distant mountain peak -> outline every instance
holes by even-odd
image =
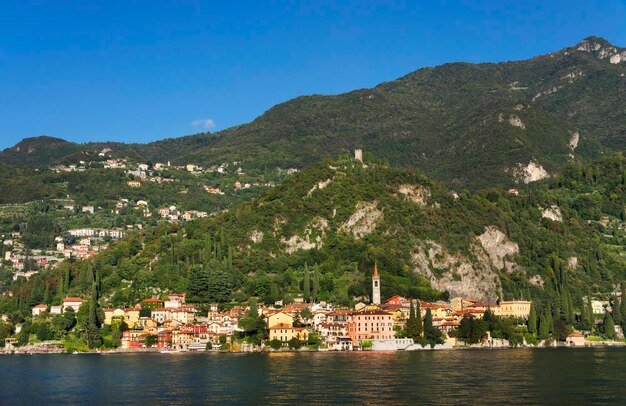
[[[8,150],[13,150],[17,152],[25,152],[29,153],[34,151],[38,149],[45,148],[51,145],[56,144],[69,144],[69,142],[63,139],[44,135],[38,136],[25,138],[11,148],[8,148]]]
[[[626,62],[626,49],[617,47],[602,37],[593,36],[589,36],[573,47],[565,50],[565,54],[569,54],[571,50],[578,52],[583,52],[590,53],[598,57],[597,58],[602,60],[607,59],[610,63],[615,64]]]

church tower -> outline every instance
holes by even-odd
[[[380,277],[378,271],[377,264],[375,263],[374,273],[372,277],[372,304],[377,305],[381,304],[380,285]]]

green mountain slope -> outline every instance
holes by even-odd
[[[454,195],[440,184],[420,175],[369,160],[366,167],[346,156],[333,162],[316,165],[289,179],[257,199],[215,217],[193,221],[184,225],[160,224],[113,244],[108,250],[87,261],[66,262],[57,269],[11,285],[16,297],[1,302],[5,309],[27,308],[42,301],[44,296],[52,303],[63,294],[89,294],[95,281],[107,304],[124,305],[164,290],[186,290],[195,301],[242,301],[253,295],[265,301],[291,300],[297,295],[347,304],[354,300],[368,300],[371,274],[375,262],[381,271],[383,299],[397,293],[432,300],[451,295],[466,295],[478,298],[532,298],[551,302],[554,310],[562,298],[580,304],[583,294],[606,294],[626,278],[626,260],[624,227],[626,196],[624,158],[621,154],[590,165],[570,164],[563,173],[516,195],[500,189]],[[305,279],[309,278],[311,288],[307,293]]]
[[[416,71],[396,80],[375,87],[332,96],[317,95],[300,97],[275,106],[252,122],[212,134],[202,134],[141,145],[105,144],[88,144],[79,148],[110,148],[120,153],[134,154],[154,161],[195,162],[201,164],[240,160],[251,166],[304,167],[325,158],[360,147],[395,165],[416,168],[456,188],[474,188],[534,180],[553,173],[571,160],[590,160],[607,150],[623,150],[626,146],[626,50],[612,45],[602,38],[590,37],[573,47],[524,61],[474,64],[456,63]],[[0,156],[0,162],[31,162],[13,150],[5,150]],[[40,163],[49,163],[54,155],[40,159]]]

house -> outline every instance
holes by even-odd
[[[164,308],[176,308],[180,307],[185,304],[186,293],[181,293],[183,294],[169,294],[168,296],[168,300],[164,302]]]
[[[141,305],[141,307],[146,307],[152,309],[160,308],[164,307],[164,301],[159,299],[154,298],[150,298],[148,299],[142,300]]]
[[[606,313],[606,306],[608,306],[608,301],[592,300],[591,303],[593,314],[602,314]]]
[[[269,340],[277,340],[286,343],[292,339],[295,338],[299,340],[304,341],[308,340],[309,335],[309,331],[305,328],[297,328],[287,324],[278,324],[269,328]]]
[[[193,342],[193,330],[188,328],[180,328],[182,329],[172,330],[172,337],[171,348],[179,350],[187,350],[188,346]]]
[[[72,308],[77,313],[83,303],[83,299],[75,297],[68,297],[63,299],[63,309],[65,310],[68,308]]]
[[[395,295],[385,301],[385,304],[398,305],[404,305],[409,303],[409,299],[399,295]]]
[[[40,304],[35,306],[32,308],[32,316],[34,317],[38,317],[47,312],[48,307],[44,304]]]
[[[129,187],[136,188],[142,187],[141,186],[141,182],[137,181],[128,181],[127,183]]]
[[[363,339],[390,339],[394,338],[395,332],[393,329],[393,322],[392,315],[388,312],[377,310],[367,310],[360,312],[353,312],[349,317],[347,325],[348,335],[356,346]]]
[[[163,323],[167,320],[170,319],[170,308],[158,308],[156,309],[152,309],[151,314],[151,318],[158,323]]]
[[[345,337],[337,337],[337,338],[333,343],[329,343],[329,349],[335,351],[352,351],[353,349],[353,342],[351,338],[347,336],[343,336]]]
[[[172,344],[172,330],[168,329],[163,329],[158,332],[157,347],[161,349],[171,348]]]
[[[456,297],[450,300],[450,302],[452,307],[454,311],[460,311],[465,309],[466,308],[479,301],[473,299],[458,297]]]
[[[94,214],[95,210],[95,207],[93,206],[83,206],[82,208],[82,212],[85,213],[89,213]]]
[[[53,315],[60,314],[58,315],[63,314],[63,306],[61,305],[57,306],[51,306],[50,309],[50,314],[55,314]]]
[[[276,313],[272,314],[267,317],[267,325],[270,327],[277,325],[284,325],[293,326],[294,319],[291,315],[281,311]]]
[[[196,308],[193,306],[182,306],[184,307],[174,308],[170,309],[170,317],[172,321],[177,321],[183,324],[192,324],[195,320]]]
[[[574,347],[584,347],[585,345],[585,338],[583,334],[578,332],[573,332],[568,335],[566,339],[566,345]]]
[[[509,317],[522,318],[526,319],[529,317],[531,305],[531,301],[525,301],[520,300],[516,301],[501,301],[496,309],[495,313],[502,317]]]

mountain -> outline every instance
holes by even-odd
[[[405,169],[391,167],[380,161],[361,162],[345,157],[312,166],[248,203],[210,218],[180,224],[164,223],[130,235],[88,261],[67,261],[55,269],[32,278],[28,283],[12,286],[22,303],[40,303],[44,290],[50,300],[60,294],[89,295],[95,276],[108,303],[114,306],[130,305],[134,300],[164,291],[187,291],[190,297],[200,301],[241,302],[254,295],[267,302],[306,295],[305,279],[310,277],[311,296],[345,305],[357,300],[369,300],[371,273],[376,262],[381,273],[383,298],[398,294],[432,300],[458,295],[489,299],[533,298],[558,308],[561,299],[581,304],[582,295],[610,293],[615,285],[626,279],[625,224],[626,180],[624,155],[618,154],[589,165],[568,164],[563,172],[527,190],[514,193],[498,188],[452,195],[442,184]],[[57,290],[61,280],[71,281],[64,291]]]
[[[478,64],[456,63],[418,70],[403,77],[374,87],[332,96],[315,95],[300,97],[275,106],[250,123],[230,128],[214,134],[203,134],[141,145],[116,144],[113,148],[149,159],[199,163],[241,160],[252,166],[306,166],[325,158],[360,147],[396,165],[416,168],[454,188],[476,188],[500,184],[527,183],[550,175],[572,160],[590,161],[605,152],[626,149],[626,49],[617,47],[601,38],[590,37],[572,47],[523,61]],[[0,162],[31,162],[13,148],[0,153]],[[104,144],[88,144],[80,148],[104,147]]]

